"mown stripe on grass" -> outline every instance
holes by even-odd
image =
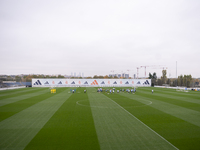
[[[0,101],[0,107],[8,104],[16,102],[22,100],[33,97],[33,96],[37,96],[48,92],[50,90],[46,88],[41,88],[36,91],[34,91],[28,94],[25,94],[14,97],[8,98],[1,100]]]
[[[164,137],[173,144],[177,147],[181,149],[198,149],[200,146],[199,139],[200,141],[200,127],[199,127],[179,118],[171,115],[160,110],[154,107],[151,107],[151,105],[145,105],[142,107],[125,107],[128,105],[132,106],[133,104],[134,106],[134,101],[139,101],[144,102],[149,100],[145,98],[147,97],[137,96],[137,93],[135,94],[119,93],[121,94],[117,94],[118,98],[119,99],[114,99],[115,101],[135,116],[146,124],[153,129],[158,133]],[[126,97],[128,98],[126,99],[122,98],[124,99],[121,100],[121,96]],[[149,93],[149,97],[153,96]],[[113,98],[113,94],[112,96],[108,96],[110,97]]]
[[[88,95],[90,102],[92,112],[96,130],[98,137],[101,149],[105,149],[108,150],[113,149],[117,150],[118,149],[120,150],[127,149],[178,149],[175,147],[170,143],[158,134],[143,123],[134,116],[127,111],[111,99],[104,95],[100,93],[88,93]],[[91,92],[94,89],[90,89]],[[105,108],[102,107],[103,105]]]
[[[38,88],[34,90],[29,90],[22,93],[18,93],[14,94],[10,93],[12,94],[6,96],[0,97],[0,103],[1,101],[2,100],[9,99],[10,98],[14,98],[22,95],[26,95],[32,93],[40,91],[45,90],[45,88]],[[46,87],[46,89],[47,89],[47,88]]]
[[[0,99],[3,99],[7,96],[16,95],[14,94],[19,94],[31,91],[38,90],[37,88],[22,88],[20,89],[8,90],[6,91],[8,92],[4,93],[0,91]]]
[[[60,107],[70,95],[65,91],[62,92],[52,97],[42,101],[18,113],[0,122],[0,149],[24,149],[25,147],[39,131],[52,116]]]
[[[193,97],[192,95],[188,96],[190,95],[184,95],[186,94],[181,95],[176,93],[177,94],[173,93],[175,94],[170,94],[165,92],[158,91],[154,91],[154,96],[160,96],[166,98],[167,96],[167,99],[172,99],[178,101],[178,100],[180,101],[184,101],[189,103],[200,104],[200,95],[199,98],[193,98]],[[143,94],[152,94],[150,90],[149,91],[145,90],[141,90],[137,92],[141,93],[140,92]],[[162,90],[164,91],[164,89]]]
[[[190,98],[191,99],[183,97],[182,96],[182,100],[180,96],[174,96],[165,94],[157,93],[157,92],[153,94],[154,95],[150,95],[153,96],[154,99],[159,100],[163,102],[166,102],[174,105],[181,106],[181,107],[189,109],[200,112],[200,98],[199,100]],[[149,93],[142,91],[142,93],[141,94],[145,96],[145,94],[148,98],[150,96],[149,94]]]
[[[39,95],[31,97],[27,99],[22,100],[12,103],[5,105],[0,107],[0,122],[5,119],[25,109],[37,103],[50,97],[54,96],[54,94],[51,94],[50,91],[46,91],[48,92],[40,95]],[[57,94],[61,92],[61,90],[57,90]]]
[[[9,89],[4,89],[0,90],[0,96],[2,94],[6,94],[11,92],[20,91],[25,89],[29,89],[24,87],[22,88],[17,88],[11,89],[7,88]]]
[[[155,99],[155,96],[153,99],[152,94],[142,94],[142,91],[139,96],[137,92],[137,96],[135,93],[135,100],[145,99],[150,101],[153,103],[150,105],[149,106],[157,109],[171,115],[186,121],[190,123],[199,127],[200,127],[200,119],[196,119],[199,118],[200,118],[200,112],[186,108],[176,105],[168,103],[169,102],[163,102],[162,99],[158,100]],[[129,97],[131,97],[126,94],[122,93],[122,95]],[[143,103],[142,100],[141,102]]]
[[[144,91],[148,91],[151,92],[152,88],[153,89],[155,93],[159,92],[157,93],[167,94],[169,97],[170,95],[179,97],[180,96],[181,98],[185,98],[190,99],[190,98],[195,99],[200,99],[200,95],[199,92],[189,91],[185,92],[185,90],[183,91],[178,91],[174,89],[164,88],[153,88],[154,87],[148,88],[150,87],[146,88],[148,87],[144,88],[144,87],[142,88],[138,88],[140,92],[140,90]]]
[[[71,97],[69,97],[51,118],[34,138],[27,146],[25,149],[38,149],[45,150],[56,149],[61,150],[59,149],[68,150],[81,150],[79,149],[88,150],[96,150],[100,149],[98,141],[91,111],[91,109],[89,106],[89,102],[87,94],[83,93],[84,88],[77,88],[76,93],[72,94]],[[81,106],[76,103],[81,100],[83,104],[88,107]]]

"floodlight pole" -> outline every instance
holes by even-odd
[[[186,89],[187,87],[187,75],[186,77]]]
[[[176,87],[177,85],[178,80],[177,73],[177,60],[176,62]]]

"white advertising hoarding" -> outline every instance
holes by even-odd
[[[151,79],[59,79],[55,78],[57,79],[32,79],[32,87],[70,87],[74,86],[89,87],[104,87],[102,86],[108,87],[113,86],[111,87],[124,86],[151,86]]]

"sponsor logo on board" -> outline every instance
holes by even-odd
[[[42,85],[40,81],[41,80],[37,80],[33,85]]]
[[[98,85],[98,83],[95,79],[91,84],[92,85]]]
[[[105,84],[104,80],[103,82],[102,80],[101,84]]]
[[[43,84],[49,84],[49,82],[47,81]]]
[[[145,85],[149,85],[150,84],[148,80],[147,80],[142,84]]]

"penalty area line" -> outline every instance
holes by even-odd
[[[179,150],[179,149],[167,140],[155,131],[148,126],[136,117],[128,111],[121,106],[117,103],[111,99],[109,97],[110,100],[116,104],[126,112],[137,120],[150,130],[160,137],[162,139],[165,141],[177,150]]]

